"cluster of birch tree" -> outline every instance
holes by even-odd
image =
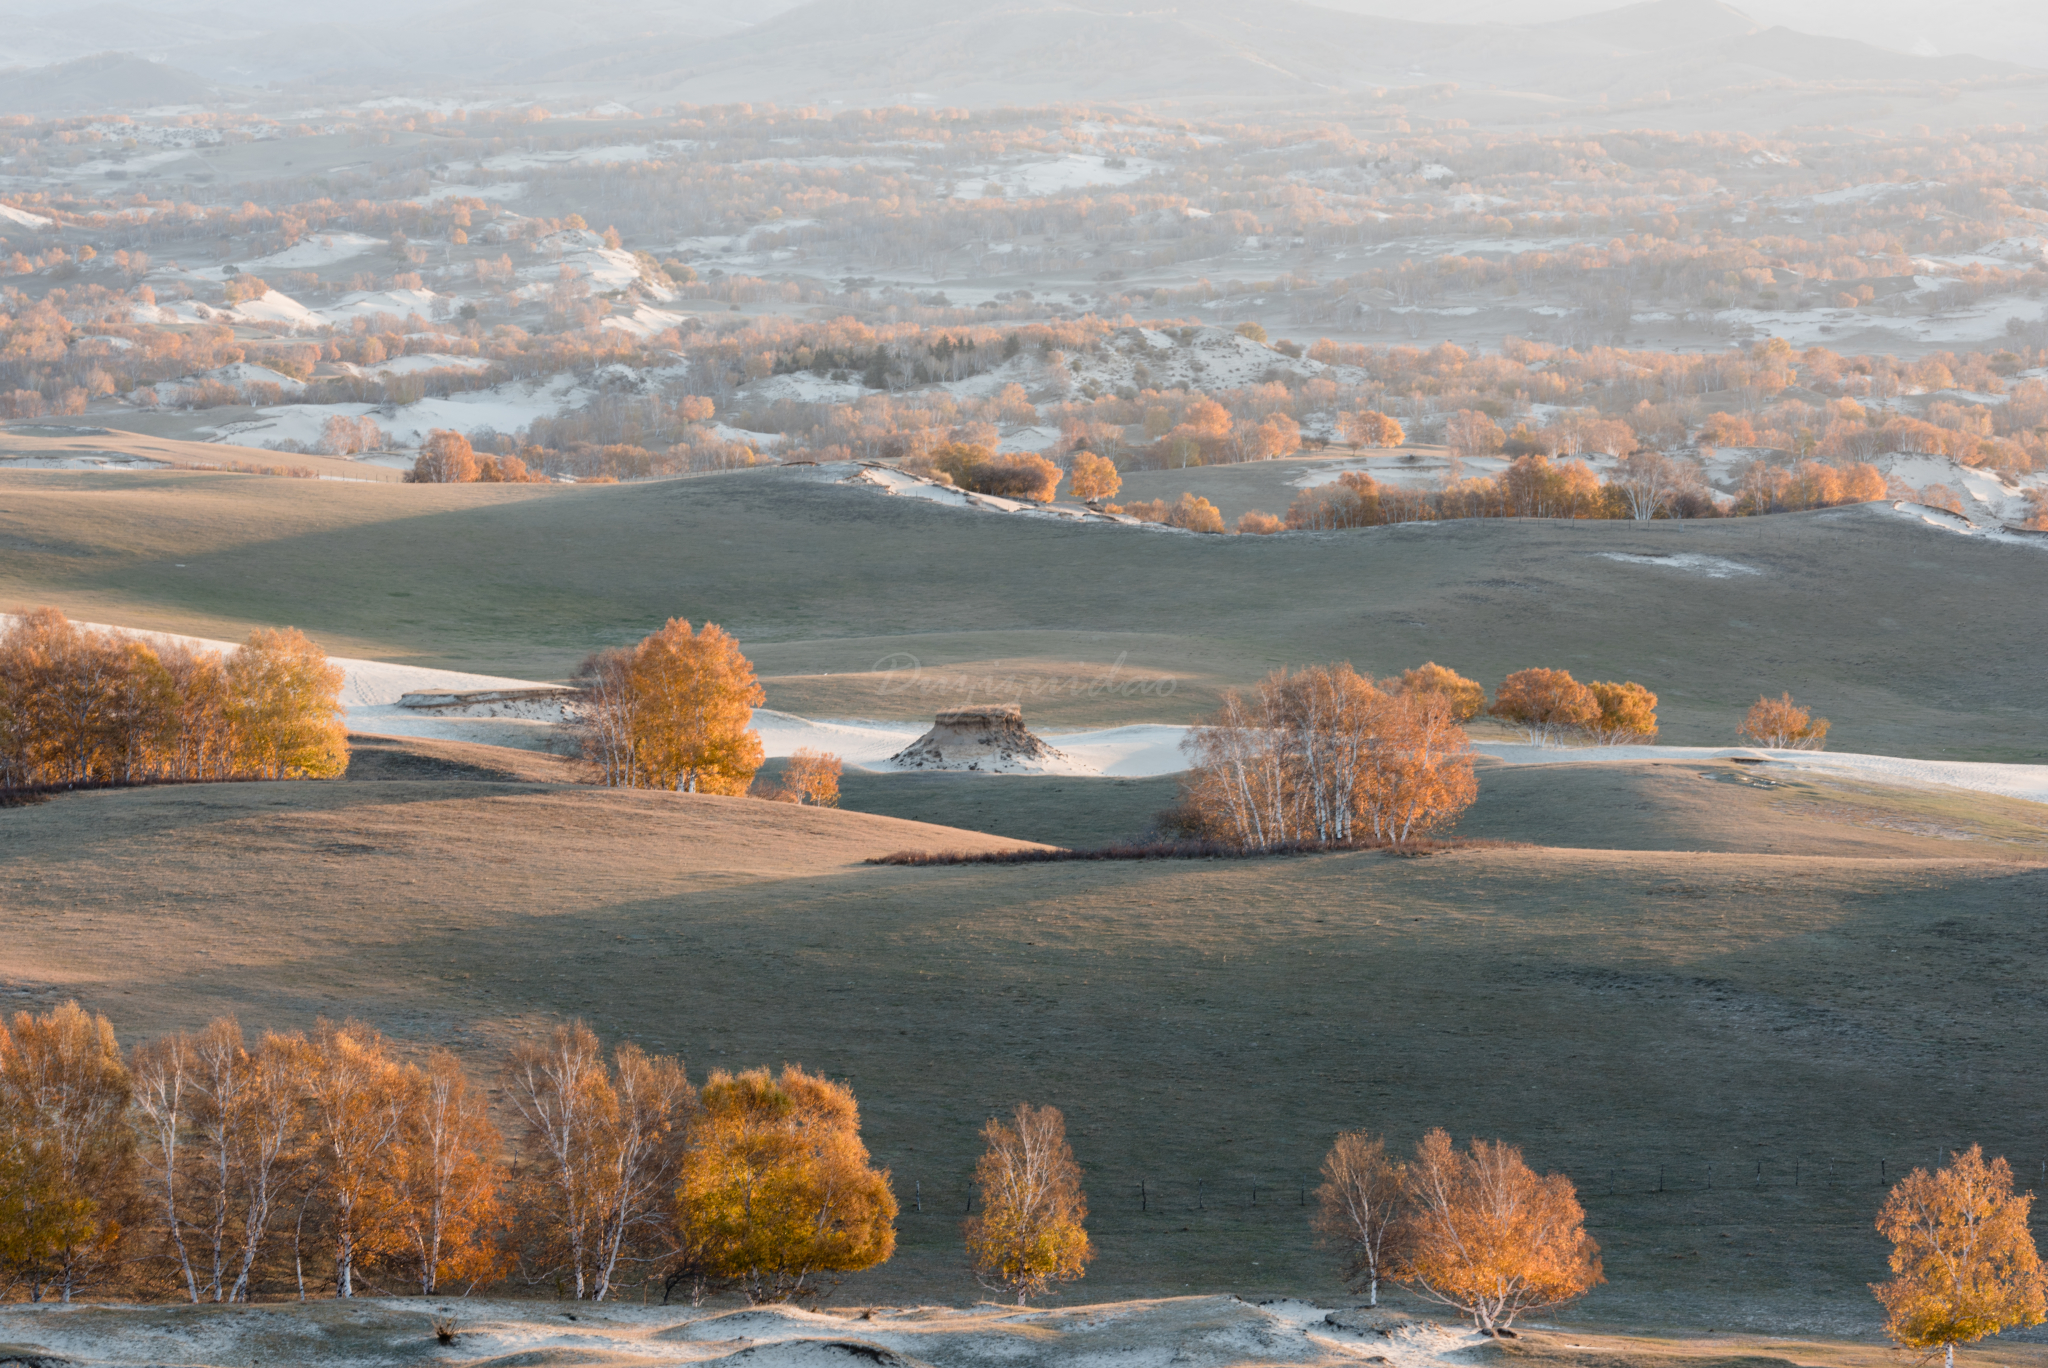
[[[877,1265],[893,1253],[896,1203],[886,1174],[870,1165],[851,1090],[798,1068],[712,1073],[698,1089],[677,1061],[622,1044],[608,1057],[580,1022],[515,1048],[501,1084],[515,1132],[501,1135],[484,1092],[446,1050],[409,1063],[369,1026],[321,1022],[311,1034],[270,1032],[251,1042],[232,1018],[146,1042],[124,1057],[109,1021],[69,1003],[41,1016],[20,1012],[0,1028],[0,1299],[18,1293],[34,1301],[116,1291],[222,1304],[275,1295],[456,1294],[495,1284],[551,1287],[560,1295],[607,1300],[626,1287],[737,1291],[758,1302],[810,1295],[819,1276]]]
[[[1477,797],[1470,750],[1454,698],[1417,680],[1376,681],[1340,664],[1275,672],[1249,692],[1228,692],[1218,713],[1183,742],[1192,759],[1179,820],[1205,836],[1249,849],[1380,840],[1398,845],[1451,823]]]
[[[348,756],[340,697],[344,673],[296,629],[259,630],[227,654],[79,627],[53,608],[38,608],[13,617],[0,632],[0,790],[160,781],[332,777],[345,771]]]

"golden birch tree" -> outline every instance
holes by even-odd
[[[967,1251],[978,1282],[989,1290],[1012,1294],[1020,1307],[1055,1283],[1079,1280],[1094,1254],[1084,1226],[1087,1210],[1080,1168],[1065,1137],[1063,1114],[1055,1107],[1036,1108],[1020,1103],[1009,1123],[992,1117],[982,1131],[987,1147],[974,1172],[980,1207],[963,1225]]]
[[[743,795],[765,757],[758,735],[750,729],[752,710],[766,697],[735,640],[713,623],[693,632],[687,620],[673,619],[640,643],[634,652],[629,672],[635,703],[633,718],[633,767],[643,785],[684,792]]]
[[[813,806],[837,807],[839,799],[839,783],[844,768],[837,755],[800,747],[790,756],[778,791],[771,795],[778,800]]]
[[[1573,678],[1568,671],[1543,668],[1528,668],[1509,675],[1497,690],[1487,713],[1523,728],[1531,745],[1548,745],[1568,734],[1588,727],[1600,718],[1600,703],[1593,691]]]
[[[524,1124],[525,1171],[518,1195],[521,1245],[530,1276],[553,1276],[576,1297],[603,1301],[613,1293],[621,1264],[663,1257],[673,1248],[673,1204],[676,1176],[697,1104],[678,1060],[649,1056],[631,1044],[618,1047],[609,1071],[595,1035],[580,1021],[556,1028],[544,1042],[523,1042],[513,1053],[510,1070],[511,1098]]]
[[[1328,844],[1375,838],[1398,844],[1451,823],[1476,796],[1468,739],[1441,694],[1388,693],[1345,664],[1275,672],[1249,693],[1228,692],[1219,711],[1182,742],[1192,761],[1185,781],[1186,805],[1204,834],[1248,849],[1270,849],[1297,843]]]
[[[1739,730],[1739,737],[1763,748],[1819,751],[1823,749],[1830,722],[1824,718],[1814,718],[1807,709],[1798,706],[1788,691],[1775,700],[1762,695],[1748,711]]]
[[[1407,1231],[1407,1176],[1403,1164],[1389,1156],[1383,1139],[1361,1130],[1340,1133],[1323,1162],[1313,1226],[1325,1243],[1341,1250],[1346,1281],[1367,1291],[1369,1305],[1376,1306],[1379,1285],[1401,1256]]]
[[[1072,456],[1069,483],[1071,496],[1084,500],[1113,499],[1121,488],[1122,480],[1115,464],[1107,458],[1088,451],[1081,451]]]
[[[1918,1167],[1892,1188],[1877,1218],[1876,1227],[1893,1245],[1890,1263],[1894,1278],[1872,1288],[1886,1312],[1886,1333],[1903,1348],[1942,1351],[1948,1368],[1953,1368],[1955,1347],[2012,1328],[2039,1325],[2048,1314],[2044,1299],[2044,1274],[2028,1221],[2032,1194],[2015,1194],[2010,1166],[2003,1157],[1987,1161],[1975,1144],[1932,1173]]]
[[[1460,722],[1468,721],[1485,709],[1487,701],[1484,686],[1432,661],[1403,673],[1398,680],[1398,692],[1410,695],[1438,694],[1448,702],[1453,720]]]
[[[1596,743],[1603,745],[1647,744],[1655,740],[1658,729],[1656,717],[1657,695],[1635,682],[1613,682],[1593,681],[1587,685],[1598,705],[1599,715],[1585,726],[1586,731]]]
[[[194,1034],[177,1033],[137,1047],[131,1066],[141,1124],[145,1185],[190,1301],[246,1302],[276,1216],[299,1190],[309,1155],[301,1105],[307,1048],[302,1037],[267,1034],[255,1050],[248,1049],[237,1021],[221,1017]]]
[[[305,1059],[306,1128],[313,1159],[316,1187],[330,1219],[336,1298],[354,1297],[357,1257],[375,1251],[391,1214],[390,1185],[406,1113],[404,1072],[390,1059],[382,1036],[360,1022],[335,1023],[320,1021]]]
[[[266,778],[337,777],[347,769],[348,753],[344,715],[338,698],[346,677],[315,644],[295,629],[257,629],[228,659],[226,668],[229,697],[227,715],[234,732],[237,772]]]
[[[401,1271],[421,1295],[433,1296],[446,1281],[472,1286],[492,1279],[501,1267],[495,1238],[507,1217],[502,1194],[507,1177],[501,1136],[489,1118],[486,1099],[472,1090],[456,1056],[442,1049],[431,1054],[425,1067],[407,1069],[405,1106],[392,1166],[391,1203],[383,1262]]]
[[[1559,1173],[1540,1177],[1526,1166],[1518,1149],[1501,1141],[1472,1140],[1469,1150],[1460,1154],[1442,1129],[1424,1136],[1408,1169],[1409,1232],[1395,1271],[1396,1278],[1422,1295],[1471,1317],[1478,1329],[1489,1334],[1510,1327],[1517,1314],[1572,1301],[1603,1281],[1598,1245],[1585,1233],[1583,1212],[1570,1181]]]
[[[863,1270],[886,1261],[894,1251],[897,1206],[886,1172],[874,1169],[860,1135],[857,1103],[849,1089],[791,1065],[772,1076],[765,1068],[734,1074],[715,1069],[701,1091],[702,1108],[676,1194],[677,1222],[684,1235],[683,1265],[696,1277],[735,1288],[756,1304],[817,1296],[816,1275]]]
[[[141,1214],[136,1171],[136,1138],[127,1118],[132,1084],[110,1022],[70,1002],[40,1016],[20,1011],[0,1031],[0,1283],[23,1286],[32,1302],[54,1295],[65,1302],[98,1286],[118,1268],[123,1243]]]

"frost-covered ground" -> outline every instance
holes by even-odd
[[[1397,1368],[1435,1368],[1467,1364],[1483,1340],[1470,1329],[1387,1313],[1285,1300],[1251,1303],[1232,1296],[1198,1296],[1040,1309],[988,1305],[849,1308],[820,1312],[781,1307],[717,1310],[611,1304],[410,1299],[368,1299],[245,1307],[57,1305],[0,1307],[0,1354],[85,1365],[230,1365],[287,1363],[312,1368],[413,1363],[532,1365],[714,1365],[751,1368],[905,1368],[996,1362],[1017,1368],[1231,1368],[1257,1364],[1387,1364]],[[436,1319],[453,1321],[456,1340],[444,1348],[434,1338]]]

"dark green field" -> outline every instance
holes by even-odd
[[[1066,726],[1194,719],[1217,694],[1280,666],[1342,658],[1376,674],[1435,659],[1489,684],[1528,664],[1563,666],[1583,678],[1634,678],[1660,693],[1666,741],[1725,744],[1758,692],[1789,690],[1835,721],[1834,748],[1921,756],[2035,761],[2047,755],[2043,617],[2031,607],[2048,597],[2048,550],[1962,539],[1866,507],[1727,521],[1657,523],[1486,521],[1265,538],[1201,537],[982,514],[816,483],[800,470],[766,470],[623,487],[387,486],[177,472],[127,476],[0,473],[0,602],[54,603],[80,618],[223,637],[263,624],[296,623],[336,652],[528,677],[563,678],[589,650],[637,638],[671,614],[725,624],[769,677],[770,704],[812,716],[907,717],[1007,688],[1033,721]],[[1715,578],[1673,566],[1602,559],[1604,553],[1710,556],[1758,572]]]

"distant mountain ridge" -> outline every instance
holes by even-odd
[[[133,81],[109,72],[107,55],[0,75],[0,106],[19,113],[199,102],[209,81],[247,88],[307,82],[362,91],[494,90],[650,106],[755,101],[828,107],[900,103],[978,107],[1082,102],[1182,108],[1385,108],[1388,126],[1408,116],[1512,125],[1565,119],[1575,126],[1759,127],[1871,116],[1846,94],[1894,86],[1935,99],[1936,87],[2042,77],[2014,64],[1964,56],[1924,57],[1764,24],[1724,0],[1645,0],[1612,10],[1532,24],[1434,22],[1359,12],[1380,0],[1181,0],[1157,8],[1104,0],[763,0],[744,17],[733,0],[592,0],[572,10],[548,0],[455,0],[398,23],[384,0],[345,14],[293,0],[260,14],[226,7],[163,14],[122,2],[77,11],[144,40],[136,49],[169,65],[125,55]],[[0,29],[0,54],[57,51],[66,42],[63,15],[49,12]],[[1927,121],[1980,116],[1971,108],[1935,109]]]
[[[0,114],[52,114],[204,104],[212,95],[212,84],[198,75],[128,53],[100,53],[59,64],[0,70]]]
[[[1450,82],[1581,102],[1596,93],[1629,94],[1667,89],[1673,98],[1719,84],[1755,81],[1949,81],[2023,72],[2019,67],[1968,57],[1916,58],[1841,39],[1822,39],[1761,25],[1720,0],[1653,0],[1600,14],[1536,25],[1442,24],[1349,13],[1297,0],[1265,0],[1254,11],[1232,0],[1181,0],[1171,8],[1139,10],[1117,0],[813,0],[745,30],[704,43],[656,42],[570,64],[552,74],[577,81],[628,82],[683,101],[871,102],[908,98],[967,105],[1087,100],[1131,103],[1293,99]]]

